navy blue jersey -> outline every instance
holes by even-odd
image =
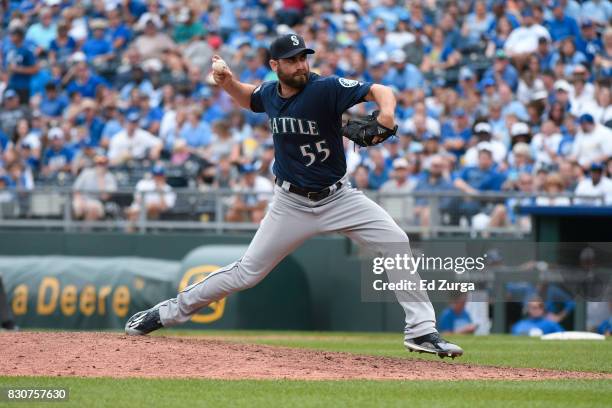
[[[332,76],[325,78],[311,72],[307,85],[298,93],[289,98],[280,97],[277,80],[266,82],[255,89],[251,97],[251,109],[255,112],[267,112],[274,141],[275,153],[274,174],[281,179],[311,191],[318,191],[333,184],[343,177],[346,171],[346,163],[341,131],[341,117],[343,112],[352,106],[363,101],[372,84]]]

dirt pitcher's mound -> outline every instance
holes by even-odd
[[[86,332],[0,332],[0,375],[29,376],[139,377],[160,378],[192,377],[223,379],[294,379],[311,380],[334,379],[395,379],[414,380],[512,379],[612,378],[611,374],[492,367],[463,364],[449,364],[445,362],[356,355],[347,353],[331,352],[237,343],[201,338],[159,337],[133,337],[112,333]]]

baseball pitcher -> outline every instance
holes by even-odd
[[[255,286],[284,258],[309,238],[318,234],[338,232],[369,248],[390,256],[395,255],[385,244],[405,244],[406,254],[410,251],[409,240],[406,234],[383,209],[349,184],[342,139],[343,135],[362,146],[371,146],[382,142],[396,132],[394,116],[396,101],[391,89],[381,85],[334,77],[323,77],[310,72],[307,56],[314,53],[298,34],[286,34],[274,40],[270,48],[270,65],[279,78],[256,86],[237,81],[228,67],[218,56],[213,57],[213,78],[242,107],[267,114],[274,142],[275,154],[274,173],[276,177],[274,197],[269,209],[243,258],[210,274],[203,280],[187,287],[174,298],[162,302],[150,309],[136,313],[126,322],[125,331],[131,335],[143,335],[163,327],[173,326],[187,321],[202,308],[231,294]],[[405,312],[405,345],[409,350],[437,354],[441,357],[455,357],[464,354],[460,347],[441,338],[437,331],[435,314],[426,292],[395,292]],[[374,101],[380,109],[370,116],[353,121],[342,127],[341,116],[348,108],[365,101]]]

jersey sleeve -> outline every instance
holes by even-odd
[[[265,90],[267,83],[263,83],[254,89],[251,95],[250,105],[250,109],[254,112],[259,113],[265,112],[263,101],[263,94]]]
[[[355,80],[338,77],[330,77],[328,81],[330,88],[331,86],[333,91],[331,93],[335,98],[336,113],[341,114],[348,109],[353,106],[364,101],[365,96],[367,95],[373,83],[369,82],[362,82]]]

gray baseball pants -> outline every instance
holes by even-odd
[[[324,199],[316,202],[289,192],[283,187],[275,186],[274,197],[267,213],[243,257],[237,261],[219,269],[202,280],[187,287],[174,298],[161,302],[158,306],[162,324],[166,327],[186,322],[202,308],[233,293],[255,286],[284,258],[309,238],[319,234],[338,232],[356,241],[367,249],[376,251],[383,256],[394,257],[397,252],[397,243],[405,243],[405,253],[411,256],[408,237],[405,233],[384,210],[360,191],[351,187],[345,177],[342,187]],[[405,312],[405,338],[418,337],[435,331],[435,313],[426,292],[412,291],[396,291],[395,295]],[[394,246],[393,252],[388,246]],[[419,279],[417,275],[411,279]]]

